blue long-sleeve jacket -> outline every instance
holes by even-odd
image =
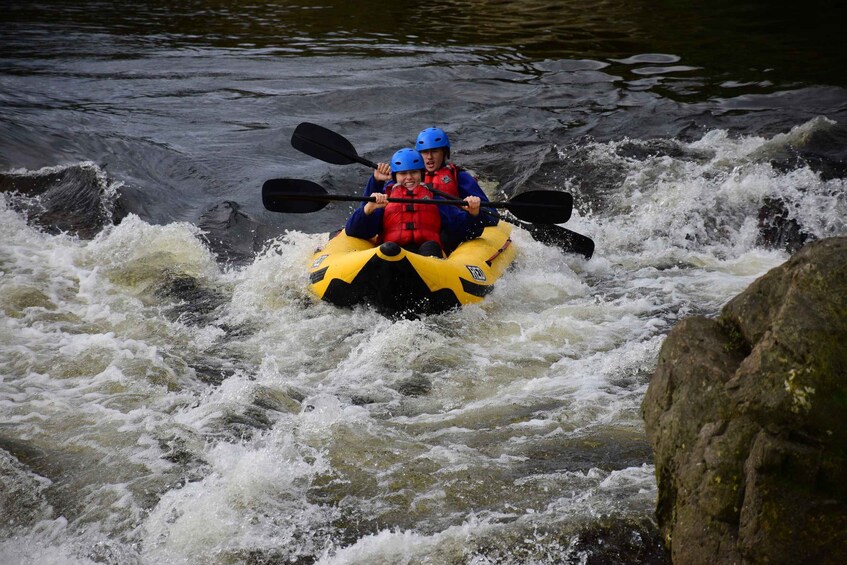
[[[460,200],[468,196],[476,196],[480,198],[483,203],[490,201],[483,191],[474,177],[466,171],[459,169],[457,180],[458,189]],[[483,223],[484,227],[493,226],[497,225],[500,219],[497,209],[489,207],[481,206],[479,217]],[[378,181],[371,175],[364,189],[363,196],[367,197],[371,196],[373,192],[384,192],[385,187],[393,184],[393,181]]]
[[[483,203],[490,201],[479,185],[474,176],[460,168],[456,179],[460,199],[464,199],[468,196],[476,196],[480,198]],[[479,215],[485,227],[498,225],[500,218],[497,209],[489,207],[481,206]]]

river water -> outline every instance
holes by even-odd
[[[0,463],[4,519],[0,527],[0,563],[216,563],[416,564],[421,563],[667,563],[653,517],[657,485],[639,408],[663,339],[676,321],[693,314],[711,315],[759,276],[787,259],[795,241],[846,234],[847,38],[828,3],[719,2],[547,1],[447,1],[422,6],[380,1],[195,2],[8,2],[0,35]],[[414,320],[391,320],[365,309],[344,310],[312,301],[305,289],[305,262],[352,208],[335,204],[310,215],[273,214],[262,209],[259,187],[270,177],[316,180],[332,192],[357,195],[370,172],[364,166],[334,166],[298,154],[287,141],[301,121],[317,122],[346,136],[363,156],[382,161],[427,126],[440,125],[452,136],[454,160],[474,172],[493,199],[536,188],[566,190],[575,196],[575,213],[566,227],[594,238],[596,254],[589,262],[516,231],[517,263],[480,306]],[[762,224],[778,220],[783,230],[769,238]]]

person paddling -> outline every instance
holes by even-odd
[[[389,164],[380,164],[380,168],[388,168],[393,183],[385,186],[385,192],[372,192],[373,202],[363,203],[348,219],[345,229],[349,236],[367,239],[377,236],[379,244],[390,243],[383,250],[394,251],[401,247],[422,255],[443,257],[442,230],[458,241],[476,238],[482,234],[484,223],[480,210],[481,199],[476,196],[466,196],[467,207],[461,208],[449,205],[415,204],[388,202],[390,197],[424,199],[439,198],[421,183],[425,169],[424,158],[416,149],[405,148],[395,152]],[[374,175],[385,174],[378,168]]]
[[[417,137],[415,147],[422,155],[426,169],[422,181],[424,185],[430,188],[435,195],[447,198],[456,198],[463,199],[469,196],[476,196],[483,202],[490,201],[473,176],[448,160],[450,155],[450,141],[445,131],[436,127],[430,127],[421,131]],[[378,163],[364,190],[364,196],[368,197],[377,192],[382,192],[386,184],[390,179],[390,168],[388,163]],[[481,220],[484,227],[497,225],[500,219],[496,210],[484,208]],[[442,237],[445,250],[449,253],[464,240],[454,238],[451,232],[443,232]]]
[[[423,180],[424,184],[432,189],[435,194],[448,198],[465,198],[469,196],[475,196],[485,203],[489,200],[474,177],[468,172],[461,169],[449,160],[451,147],[449,139],[445,131],[436,127],[430,127],[421,131],[416,140],[416,148],[423,156],[426,169]],[[486,208],[482,216],[482,222],[485,227],[497,225],[500,219],[496,210]],[[453,239],[450,233],[443,233],[445,248],[449,251],[455,248],[462,241]]]
[[[445,131],[436,127],[430,127],[421,131],[417,138],[415,147],[423,156],[426,169],[423,181],[425,185],[430,185],[435,189],[457,198],[463,198],[467,196],[477,196],[483,201],[489,201],[476,180],[471,174],[449,161],[451,148],[449,139]]]
[[[490,201],[473,176],[453,163],[448,161],[450,154],[450,142],[446,133],[441,128],[431,127],[421,131],[416,139],[415,149],[422,155],[426,169],[422,180],[423,184],[450,196],[448,197],[462,199],[468,196],[477,196],[484,202]],[[389,163],[378,163],[376,169],[365,188],[364,196],[368,197],[374,192],[381,192],[386,182],[391,179]],[[496,210],[491,210],[491,216],[488,220],[486,225],[497,225],[497,214]]]

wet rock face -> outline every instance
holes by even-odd
[[[266,228],[241,210],[240,205],[231,201],[224,201],[204,213],[201,217],[198,225],[205,233],[205,240],[220,262],[230,263],[238,265],[248,264],[262,248],[264,241],[270,238]]]
[[[101,177],[95,167],[82,164],[59,170],[30,174],[0,173],[0,192],[12,194],[10,201],[13,208],[25,214],[30,224],[37,226],[51,234],[68,233],[84,239],[91,239],[106,226],[118,223],[126,214],[115,195],[111,194],[108,180]]]
[[[805,231],[801,225],[794,219],[790,217],[786,202],[780,199],[772,198],[766,198],[759,211],[758,219],[759,234],[757,244],[778,249],[783,249],[794,254],[807,243],[816,239],[812,235]]]
[[[718,319],[690,318],[677,325],[666,340],[642,407],[649,439],[654,451],[659,492],[657,518],[675,563],[847,563],[847,327],[847,237],[825,239],[808,245],[782,266],[775,268],[726,305]]]

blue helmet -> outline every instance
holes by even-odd
[[[449,156],[450,148],[450,143],[447,135],[441,128],[430,127],[421,131],[417,138],[416,145],[416,150],[421,151],[440,148],[444,148],[447,155]]]
[[[390,168],[392,173],[413,170],[425,170],[425,166],[423,158],[417,150],[409,148],[404,148],[395,152],[391,159]]]

